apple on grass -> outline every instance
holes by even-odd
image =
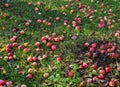
[[[9,7],[9,4],[8,3],[4,3],[4,7],[7,8]]]
[[[61,56],[60,58],[59,56],[57,59],[57,62],[61,62],[62,60]]]
[[[33,75],[32,74],[28,74],[27,77],[28,79],[32,79],[33,77]]]
[[[74,72],[73,71],[69,71],[68,74],[68,76],[73,77],[74,77]]]
[[[117,72],[118,70],[120,73],[120,66],[118,66],[117,68]]]
[[[110,73],[111,72],[111,68],[109,67],[105,67],[105,69],[106,73]]]
[[[4,80],[0,80],[0,85],[3,85],[1,86],[5,85],[5,81]]]
[[[28,57],[27,60],[27,62],[33,62],[33,61],[32,57]]]
[[[105,74],[105,70],[101,69],[99,70],[99,74]]]
[[[47,78],[49,75],[49,73],[44,73],[43,76],[45,78]]]
[[[103,79],[104,78],[104,74],[99,74],[98,77],[99,79]]]
[[[84,68],[88,68],[88,64],[87,63],[83,63],[82,66]]]
[[[52,42],[47,42],[47,47],[50,48],[52,46]]]
[[[85,47],[89,47],[89,43],[87,42],[85,43],[84,44]]]
[[[6,83],[7,87],[12,87],[12,81],[7,81]]]
[[[115,87],[116,83],[114,80],[110,80],[109,82],[109,86],[111,87]]]
[[[56,45],[52,45],[51,48],[52,50],[56,50],[57,46],[56,48]]]
[[[26,53],[28,53],[30,49],[28,48],[24,48],[23,52],[24,51]]]
[[[36,42],[35,45],[35,47],[40,47],[41,43],[40,45],[40,42]]]

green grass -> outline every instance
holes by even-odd
[[[90,2],[90,0],[86,1],[84,0],[80,0],[78,3],[73,0],[75,5],[73,6],[67,1],[69,0],[41,0],[44,3],[43,6],[38,6],[37,2],[40,0],[2,0],[1,2],[0,0],[0,56],[3,56],[0,60],[0,68],[4,68],[5,70],[5,74],[1,69],[0,72],[0,79],[8,80],[13,81],[14,86],[20,83],[21,84],[25,84],[29,86],[30,87],[79,87],[79,85],[82,80],[83,79],[81,75],[78,71],[79,67],[79,64],[75,62],[76,60],[76,56],[78,56],[74,53],[78,50],[77,44],[81,44],[81,45],[86,41],[91,42],[92,38],[95,41],[99,40],[106,41],[116,41],[120,39],[118,38],[116,39],[113,35],[116,30],[120,27],[118,19],[120,18],[120,1],[118,0],[118,2],[117,3],[112,0],[106,0],[102,1],[98,0],[99,2],[100,3],[96,4],[97,0],[94,0],[94,2]],[[12,52],[16,55],[16,59],[9,61],[4,60],[4,57],[7,56],[7,52],[3,50],[8,43],[12,43],[8,40],[13,36],[17,36],[17,41],[16,41],[19,45],[23,45],[24,43],[28,43],[28,48],[30,48],[30,52],[26,53],[21,50],[19,50],[16,48],[12,49]],[[50,49],[47,48],[45,44],[43,44],[40,40],[42,36],[49,35],[49,36],[54,32],[58,35],[56,36],[63,35],[65,38],[65,40],[59,43],[54,42],[57,46],[57,50],[54,51],[52,55],[49,55]],[[38,66],[36,67],[26,61],[28,56],[32,56],[36,55],[34,44],[38,41],[42,43],[40,48],[44,50],[40,52],[40,57],[44,54],[49,54],[48,59],[42,60],[43,61],[38,60]],[[91,6],[92,9],[96,9],[97,11],[96,13],[92,14],[93,18],[93,22],[90,21],[88,17],[86,17],[83,13],[78,10],[79,3],[83,2],[84,7]],[[108,29],[108,26],[102,29],[98,29],[97,26],[99,22],[99,17],[103,16],[102,17],[106,16],[110,20],[115,20],[115,22],[111,24],[115,26],[112,29]],[[82,24],[78,24],[83,28],[80,30],[75,30],[72,26],[72,22],[77,15],[79,15],[82,21]],[[33,72],[33,79],[30,80],[26,78],[27,73],[28,75],[28,69],[31,68],[35,70],[35,72]],[[49,26],[43,24],[39,24],[37,23],[37,19],[47,20],[47,22],[51,22],[52,24],[53,25]],[[58,63],[57,64],[55,55],[62,56],[64,60],[60,63]],[[71,79],[67,74],[69,70],[73,70],[75,72],[75,76]],[[63,6],[64,5],[68,5],[69,7],[63,11],[67,14],[65,17],[62,13],[61,6]],[[109,16],[108,12],[104,13],[104,11],[108,11],[111,7],[113,11],[113,13],[112,11],[113,17]],[[69,23],[70,27],[64,26],[63,24],[64,20],[69,20]],[[30,26],[25,26],[25,22],[31,18],[32,22],[31,24],[30,22]],[[44,79],[43,74],[47,72],[49,73],[49,77]],[[9,3],[10,6],[8,8],[4,8],[4,3]],[[98,7],[102,4],[104,4],[104,9],[103,11]],[[74,35],[78,36],[76,40],[72,40],[71,37]],[[56,22],[55,18],[60,16],[61,20]],[[37,7],[40,10],[36,13],[34,9]],[[12,32],[13,27],[17,29],[17,32]],[[25,31],[25,34],[20,34],[21,29]],[[75,9],[75,13],[70,13],[71,9]],[[72,67],[65,66],[68,61],[68,64],[72,65]],[[6,13],[8,15],[7,17],[3,17],[1,16]],[[32,2],[32,5],[28,6],[28,2]],[[44,11],[44,7],[48,8],[48,11]],[[18,71],[23,72],[20,74],[18,74]],[[52,20],[49,19],[49,17],[52,17]],[[25,67],[23,69],[19,68],[21,67]],[[63,73],[64,74],[66,75],[62,77]],[[41,13],[41,15],[38,14]]]

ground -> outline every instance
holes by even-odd
[[[120,26],[120,1],[118,0],[73,0],[1,0],[0,3],[0,87],[32,87],[120,87]]]

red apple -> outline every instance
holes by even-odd
[[[104,77],[104,75],[103,74],[99,74],[98,77],[99,79],[103,79]]]
[[[57,46],[56,48],[56,45],[52,45],[51,48],[52,50],[56,50]]]
[[[12,87],[12,81],[7,81],[6,83],[7,87]]]
[[[4,5],[5,8],[8,8],[9,6],[8,2],[7,4],[6,2]]]
[[[88,47],[89,45],[89,43],[87,42],[83,44],[85,45],[83,46]]]
[[[43,4],[43,2],[38,2],[37,4],[40,6],[44,5]]]
[[[114,80],[110,80],[109,82],[109,86],[111,87],[115,87],[116,83]]]
[[[68,24],[68,20],[64,20],[64,23]]]
[[[69,0],[69,2],[72,2],[72,0]]]
[[[77,20],[78,23],[81,24],[81,20]]]
[[[56,17],[56,20],[59,21],[60,19],[60,17]]]
[[[82,3],[80,3],[79,8],[80,9],[84,8],[83,7]]]
[[[12,44],[8,44],[7,43],[6,48],[11,48],[12,46]]]
[[[85,55],[88,57],[92,56],[91,55],[91,52],[87,52]]]
[[[102,24],[100,23],[99,22],[98,27],[99,29],[103,28]]]
[[[10,48],[6,48],[6,52],[11,52],[11,49]]]
[[[97,75],[96,77],[95,75],[93,78],[94,81],[97,81],[98,79]]]
[[[45,19],[41,22],[44,24],[46,24],[47,21]]]
[[[74,6],[76,4],[72,3],[71,2],[71,6]]]
[[[59,56],[57,59],[57,62],[61,62],[62,60],[61,56],[60,58]]]
[[[27,22],[26,21],[25,26],[29,26],[30,24],[31,23]]]
[[[44,8],[44,11],[48,11],[48,8]]]
[[[47,40],[47,39],[44,35],[41,39],[43,42],[43,40]]]
[[[37,66],[37,62],[33,62],[32,64],[33,66]]]
[[[109,49],[108,47],[107,52],[110,53],[111,51],[110,47]]]
[[[63,41],[65,39],[63,38],[65,37],[61,36],[59,37],[60,41]]]
[[[13,53],[8,53],[8,57],[13,56]]]
[[[18,36],[14,36],[12,37],[16,39],[17,37]]]
[[[118,66],[117,69],[120,73],[120,66]]]
[[[36,52],[40,52],[40,48],[38,46],[36,49]]]
[[[47,25],[50,26],[53,24],[50,22],[48,22]]]
[[[68,74],[71,78],[72,77],[74,76],[74,72],[73,71],[69,71]]]
[[[41,43],[40,45],[40,42],[36,42],[35,45],[36,47],[40,47]]]
[[[90,49],[90,52],[94,52],[95,50],[92,46]]]
[[[13,42],[11,43],[15,42],[16,39],[14,38],[10,38],[10,42]]]
[[[8,60],[12,60],[13,58],[13,56],[9,56],[8,59]]]
[[[80,30],[81,30],[81,26],[75,26],[75,29]]]
[[[79,0],[74,0],[77,2],[79,2]]]
[[[0,87],[5,87],[2,85],[0,85]]]
[[[91,83],[92,81],[92,79],[90,78],[86,80],[87,83]]]
[[[65,6],[61,6],[61,9],[64,10],[65,10]]]
[[[48,57],[45,53],[42,57],[42,59],[44,59],[48,58]]]
[[[33,61],[32,57],[28,57],[27,60],[27,62],[33,62]]]
[[[23,52],[24,51],[26,54],[29,50],[29,48],[24,48]]]
[[[76,24],[76,21],[72,21],[72,24]]]
[[[47,40],[42,40],[42,43],[47,43]]]
[[[112,42],[108,42],[108,46],[111,47],[113,46],[113,43]]]
[[[61,40],[57,37],[53,39],[57,42],[58,42]]]
[[[78,24],[71,24],[73,25],[71,26],[75,28],[77,25]]]
[[[111,68],[109,67],[105,67],[105,69],[106,73],[107,73],[111,72]]]
[[[105,45],[101,45],[100,48],[101,50],[105,50],[106,46],[105,48]]]
[[[90,45],[94,48],[98,47],[97,46],[97,45],[98,44],[94,43]]]
[[[30,19],[28,20],[26,21],[30,23],[33,21]]]
[[[18,46],[18,49],[23,49],[24,47],[25,46],[22,45]]]
[[[70,13],[72,13],[72,14],[76,11],[72,9],[71,11],[70,9]]]
[[[56,37],[56,33],[52,33],[52,36],[53,38]]]
[[[112,46],[111,51],[115,51],[116,50],[116,46]]]
[[[35,61],[37,61],[39,59],[35,56],[33,56],[32,60]]]
[[[111,59],[112,58],[116,58],[117,57],[116,52],[115,54],[114,52],[110,54]]]
[[[14,29],[13,27],[12,32],[16,32],[17,31],[15,27]]]
[[[51,41],[50,43],[49,41],[47,44],[47,48],[48,46],[50,48],[52,45]]]
[[[87,63],[83,63],[82,66],[84,68],[88,68],[88,64]]]
[[[12,45],[13,47],[17,47],[18,46],[17,42],[14,42]]]
[[[92,69],[97,69],[97,65],[95,64],[94,63],[92,67],[94,68]]]
[[[43,20],[39,19],[38,18],[37,23],[42,23],[42,21]]]
[[[48,41],[53,41],[53,38],[52,37],[48,37]]]
[[[105,74],[105,71],[102,69],[100,69],[99,72],[99,74]]]
[[[4,80],[0,80],[0,85],[4,86],[3,85],[5,84],[5,81]]]
[[[116,32],[114,36],[117,37],[119,37],[120,35],[120,33]]]
[[[101,54],[104,54],[106,51],[107,50],[101,50]]]
[[[32,79],[33,77],[33,75],[32,74],[28,74],[27,77],[28,79]]]

